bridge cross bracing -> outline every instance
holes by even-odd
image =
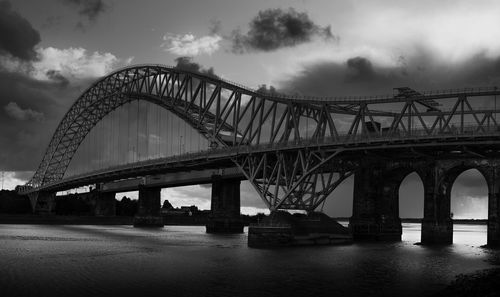
[[[390,156],[395,152],[404,157],[434,157],[433,152],[452,154],[457,151],[478,157],[494,153],[500,132],[498,128],[496,98],[500,93],[497,88],[465,89],[420,93],[408,88],[396,88],[396,93],[385,96],[321,98],[300,96],[288,96],[277,93],[260,93],[216,76],[209,76],[160,65],[137,65],[118,70],[95,82],[74,103],[59,124],[33,177],[21,191],[36,196],[37,192],[49,189],[56,190],[75,181],[99,182],[101,178],[112,176],[117,179],[124,176],[148,174],[149,170],[180,170],[194,162],[223,163],[232,162],[250,182],[270,209],[296,209],[313,210],[319,207],[339,184],[354,173],[362,161],[360,157],[368,154]],[[120,164],[72,176],[67,172],[80,147],[84,147],[91,133],[121,108],[147,102],[169,113],[167,117],[176,119],[197,133],[195,137],[206,140],[200,149],[169,154],[157,152],[154,158],[136,158],[136,162]],[[167,127],[157,121],[158,131]],[[110,141],[105,136],[102,141]]]

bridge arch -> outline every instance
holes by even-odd
[[[437,212],[438,218],[445,219],[452,219],[451,214],[451,195],[453,186],[458,177],[463,173],[469,170],[476,170],[484,178],[489,192],[492,188],[493,178],[492,176],[491,167],[483,164],[479,164],[474,161],[463,161],[458,164],[452,164],[440,169],[440,175],[438,178],[438,190],[440,199],[437,199]]]
[[[85,137],[96,124],[109,113],[121,106],[134,100],[144,100],[160,106],[166,109],[182,119],[206,138],[218,145],[227,146],[227,142],[223,139],[221,131],[227,131],[238,134],[237,130],[225,122],[217,122],[216,116],[207,104],[206,100],[213,100],[218,96],[220,101],[220,82],[213,78],[169,67],[151,66],[135,66],[116,71],[97,81],[85,91],[81,95],[71,107],[59,124],[53,136],[42,160],[35,174],[28,185],[34,187],[60,180],[63,176],[73,156]],[[207,98],[207,90],[212,90],[211,98]],[[199,96],[193,95],[193,91]]]
[[[208,153],[210,143],[205,136],[201,134],[186,121],[162,106],[147,100],[133,100],[117,108],[108,114],[95,125],[84,138],[75,153],[68,166],[64,175],[63,180],[73,179],[102,171],[110,171],[141,164],[147,164],[179,158],[184,154],[195,154],[200,155]]]
[[[381,181],[383,182],[382,191],[381,195],[383,200],[382,205],[387,208],[382,212],[389,214],[395,218],[400,221],[400,188],[403,181],[407,176],[415,172],[422,181],[422,174],[421,169],[416,166],[412,164],[405,164],[390,170],[386,171]]]

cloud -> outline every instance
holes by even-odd
[[[98,16],[102,13],[106,11],[108,7],[102,0],[61,0],[65,3],[78,9],[78,13],[82,16],[85,17],[90,21],[95,21]]]
[[[26,171],[21,171],[17,172],[9,171],[5,171],[1,173],[0,172],[0,176],[2,187],[2,189],[9,190],[14,190],[17,185],[21,185],[26,183],[31,177],[33,173],[34,172]]]
[[[339,96],[378,95],[391,94],[394,87],[407,86],[419,91],[454,88],[477,87],[500,85],[500,58],[491,58],[483,53],[479,53],[464,61],[451,63],[439,60],[434,54],[422,49],[418,54],[398,58],[398,62],[391,66],[382,66],[372,62],[369,58],[359,56],[350,58],[343,62],[332,61],[324,59],[309,63],[303,64],[298,72],[287,76],[279,83],[279,91],[291,94],[332,97]]]
[[[39,32],[34,29],[28,21],[16,12],[11,9],[11,5],[9,1],[0,1],[0,53],[7,53],[22,60],[32,60],[36,59],[35,46],[41,41]]]
[[[61,74],[61,72],[57,70],[49,70],[45,73],[48,78],[54,81],[59,83],[63,87],[68,85],[69,84],[69,80]]]
[[[211,188],[211,184],[206,185],[198,185],[170,188],[162,189],[162,201],[167,200],[175,207],[194,205],[198,206],[201,209],[209,210],[211,206],[211,191],[207,191],[207,188]],[[241,206],[241,213],[246,214],[251,214],[251,215],[264,212],[269,213],[268,209],[255,190],[247,181],[242,181],[240,186]]]
[[[204,189],[197,185],[189,186],[178,187],[172,188],[162,189],[162,202],[167,199],[175,207],[195,205],[202,209],[210,209],[210,204],[211,192]]]
[[[346,63],[347,67],[347,73],[348,81],[356,82],[357,81],[369,81],[375,77],[375,73],[371,62],[367,59],[363,57],[357,57],[348,59]]]
[[[207,69],[198,63],[194,62],[192,58],[190,57],[179,57],[175,59],[176,64],[175,68],[205,75],[213,77],[217,77],[215,74],[213,67],[211,67]]]
[[[13,102],[9,102],[8,104],[4,106],[4,109],[7,114],[8,115],[14,119],[24,121],[29,120],[42,121],[44,117],[44,113],[38,112],[28,108],[26,109],[22,109],[17,103]]]
[[[172,34],[168,34],[163,37],[164,42],[162,46],[166,51],[176,55],[183,56],[195,56],[203,54],[207,54],[210,55],[216,51],[220,48],[220,42],[222,41],[222,37],[216,34],[212,35],[203,36],[198,38],[192,34],[176,35]]]
[[[231,38],[232,44],[232,51],[235,53],[242,53],[256,51],[274,51],[286,47],[291,47],[311,41],[315,37],[319,37],[327,40],[336,39],[332,33],[330,26],[325,27],[321,27],[314,23],[305,12],[298,12],[291,8],[285,10],[279,9],[268,9],[259,11],[258,15],[253,18],[249,24],[249,29],[247,33],[243,34],[238,30],[233,31]]]
[[[119,65],[129,64],[132,58],[125,60],[118,59],[116,56],[110,53],[102,53],[96,52],[90,53],[85,49],[80,47],[76,48],[71,47],[66,49],[60,49],[52,47],[42,48],[37,50],[40,60],[33,63],[33,76],[38,79],[48,79],[60,81],[71,79],[76,80],[104,76]]]
[[[0,153],[0,168],[11,171],[28,170],[34,170],[40,161],[47,146],[59,122],[84,89],[88,86],[97,78],[105,75],[113,69],[130,63],[131,59],[121,59],[110,53],[89,52],[82,48],[59,49],[55,48],[37,48],[39,61],[24,61],[12,57],[0,56],[0,119],[0,142],[2,146]]]

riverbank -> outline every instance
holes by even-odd
[[[483,270],[469,274],[461,274],[457,275],[455,280],[443,290],[437,294],[433,295],[436,297],[467,297],[471,296],[480,297],[485,297],[500,296],[500,250],[489,250],[486,252],[490,254],[490,259],[486,261],[498,267]]]

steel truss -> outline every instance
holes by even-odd
[[[235,159],[236,163],[266,203],[270,210],[285,209],[298,209],[310,211],[315,210],[342,181],[354,173],[355,166],[351,164],[342,164],[342,160],[332,161],[344,150],[340,149],[329,151],[311,149],[307,148],[287,151],[266,152],[244,155]]]
[[[209,76],[160,65],[140,65],[125,68],[112,73],[96,82],[79,97],[64,117],[57,128],[34,176],[22,191],[31,194],[44,185],[61,181],[71,160],[85,137],[100,120],[115,109],[133,100],[146,100],[164,107],[185,121],[211,142],[214,148],[233,148],[240,153],[233,160],[257,190],[270,209],[301,209],[312,210],[319,206],[343,179],[352,174],[352,169],[341,165],[342,154],[353,141],[403,141],[409,138],[421,138],[452,135],[459,137],[482,134],[499,134],[496,104],[494,108],[490,105],[478,106],[471,104],[471,98],[500,95],[498,88],[454,90],[444,92],[422,94],[407,88],[398,88],[399,94],[382,97],[352,98],[309,98],[287,97],[276,94],[263,94],[214,76]],[[319,146],[287,148],[305,141]],[[253,152],[251,148],[263,146],[272,149]],[[453,100],[449,107],[440,104],[444,100]]]

